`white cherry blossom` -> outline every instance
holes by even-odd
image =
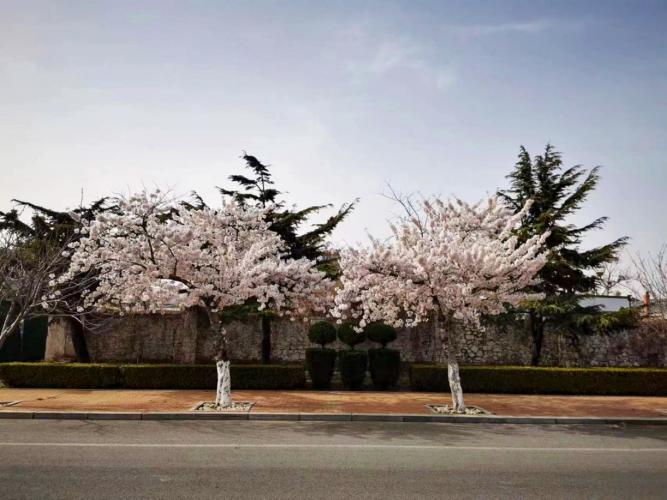
[[[240,206],[232,202],[219,209],[188,210],[161,192],[142,193],[118,200],[119,212],[101,214],[81,231],[85,235],[74,245],[70,268],[56,281],[63,286],[79,273],[95,270],[95,285],[83,293],[83,307],[87,309],[116,311],[120,314],[161,313],[170,305],[181,308],[198,307],[206,311],[212,328],[220,334],[220,350],[217,358],[218,378],[217,404],[226,407],[231,405],[229,363],[230,358],[225,331],[221,321],[221,314],[225,309],[252,301],[279,314],[294,318],[325,312],[333,284],[307,259],[289,259],[283,254],[284,244],[278,235],[267,227],[264,210]]]
[[[392,226],[393,237],[386,242],[372,239],[369,247],[344,250],[341,254],[342,275],[332,314],[340,319],[358,318],[360,328],[373,321],[382,321],[398,327],[410,327],[434,319],[446,353],[454,411],[465,411],[457,363],[448,330],[456,320],[465,324],[479,325],[480,315],[497,315],[507,307],[533,297],[524,291],[535,282],[535,276],[547,261],[542,249],[546,235],[536,236],[520,244],[514,232],[530,205],[515,215],[494,197],[473,205],[461,201],[445,202],[437,198],[421,202],[420,210],[409,210],[409,216]]]

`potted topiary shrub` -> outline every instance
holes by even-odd
[[[365,327],[364,331],[368,339],[374,342],[381,344],[381,348],[368,349],[369,364],[371,376],[374,386],[381,389],[385,389],[396,385],[398,381],[400,370],[400,352],[386,347],[388,343],[394,341],[397,337],[396,329],[389,325],[382,323],[371,323]]]
[[[306,349],[306,366],[312,382],[312,387],[318,389],[330,389],[336,357],[336,350],[324,347],[336,339],[336,329],[334,325],[325,321],[319,321],[310,326],[308,334],[309,340],[315,344],[319,344],[320,347]]]
[[[357,332],[354,325],[350,323],[344,323],[338,327],[338,339],[351,348],[347,350],[342,350],[338,352],[339,364],[339,369],[343,386],[350,389],[357,389],[362,386],[365,378],[368,362],[368,357],[365,351],[355,350],[355,346],[365,340],[365,336],[364,332]]]

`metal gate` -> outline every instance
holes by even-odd
[[[46,339],[48,331],[48,318],[44,316],[29,319],[23,322],[19,330],[10,336],[0,350],[0,362],[17,361],[39,361],[44,359]],[[0,322],[3,322],[7,308],[5,306],[0,308]]]

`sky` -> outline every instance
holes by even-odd
[[[583,223],[603,215],[610,217],[605,229],[590,236],[585,245],[601,244],[624,235],[631,236],[630,253],[656,251],[667,239],[667,1],[402,1],[123,1],[54,1],[2,0],[0,6],[0,210],[8,209],[13,197],[60,209],[104,196],[158,186],[184,195],[195,189],[213,204],[217,202],[215,185],[229,186],[227,176],[243,171],[242,150],[271,165],[277,187],[297,206],[331,203],[336,206],[360,198],[355,213],[335,231],[333,242],[343,245],[366,241],[366,234],[387,235],[387,222],[398,210],[383,195],[389,182],[398,192],[461,198],[473,202],[505,186],[521,144],[535,155],[550,141],[564,154],[565,165],[602,166],[602,182],[573,223]]]

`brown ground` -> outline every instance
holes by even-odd
[[[0,392],[0,403],[21,400],[18,404],[8,407],[0,406],[0,411],[61,411],[84,412],[92,411],[163,412],[189,411],[199,402],[212,400],[214,394],[210,391],[129,390],[34,389],[2,388]],[[448,394],[436,393],[392,392],[298,391],[233,391],[233,399],[240,401],[255,401],[252,412],[303,413],[387,413],[407,414],[430,413],[423,405],[449,403]],[[667,397],[565,396],[467,394],[466,404],[481,407],[497,415],[522,416],[667,417]]]

